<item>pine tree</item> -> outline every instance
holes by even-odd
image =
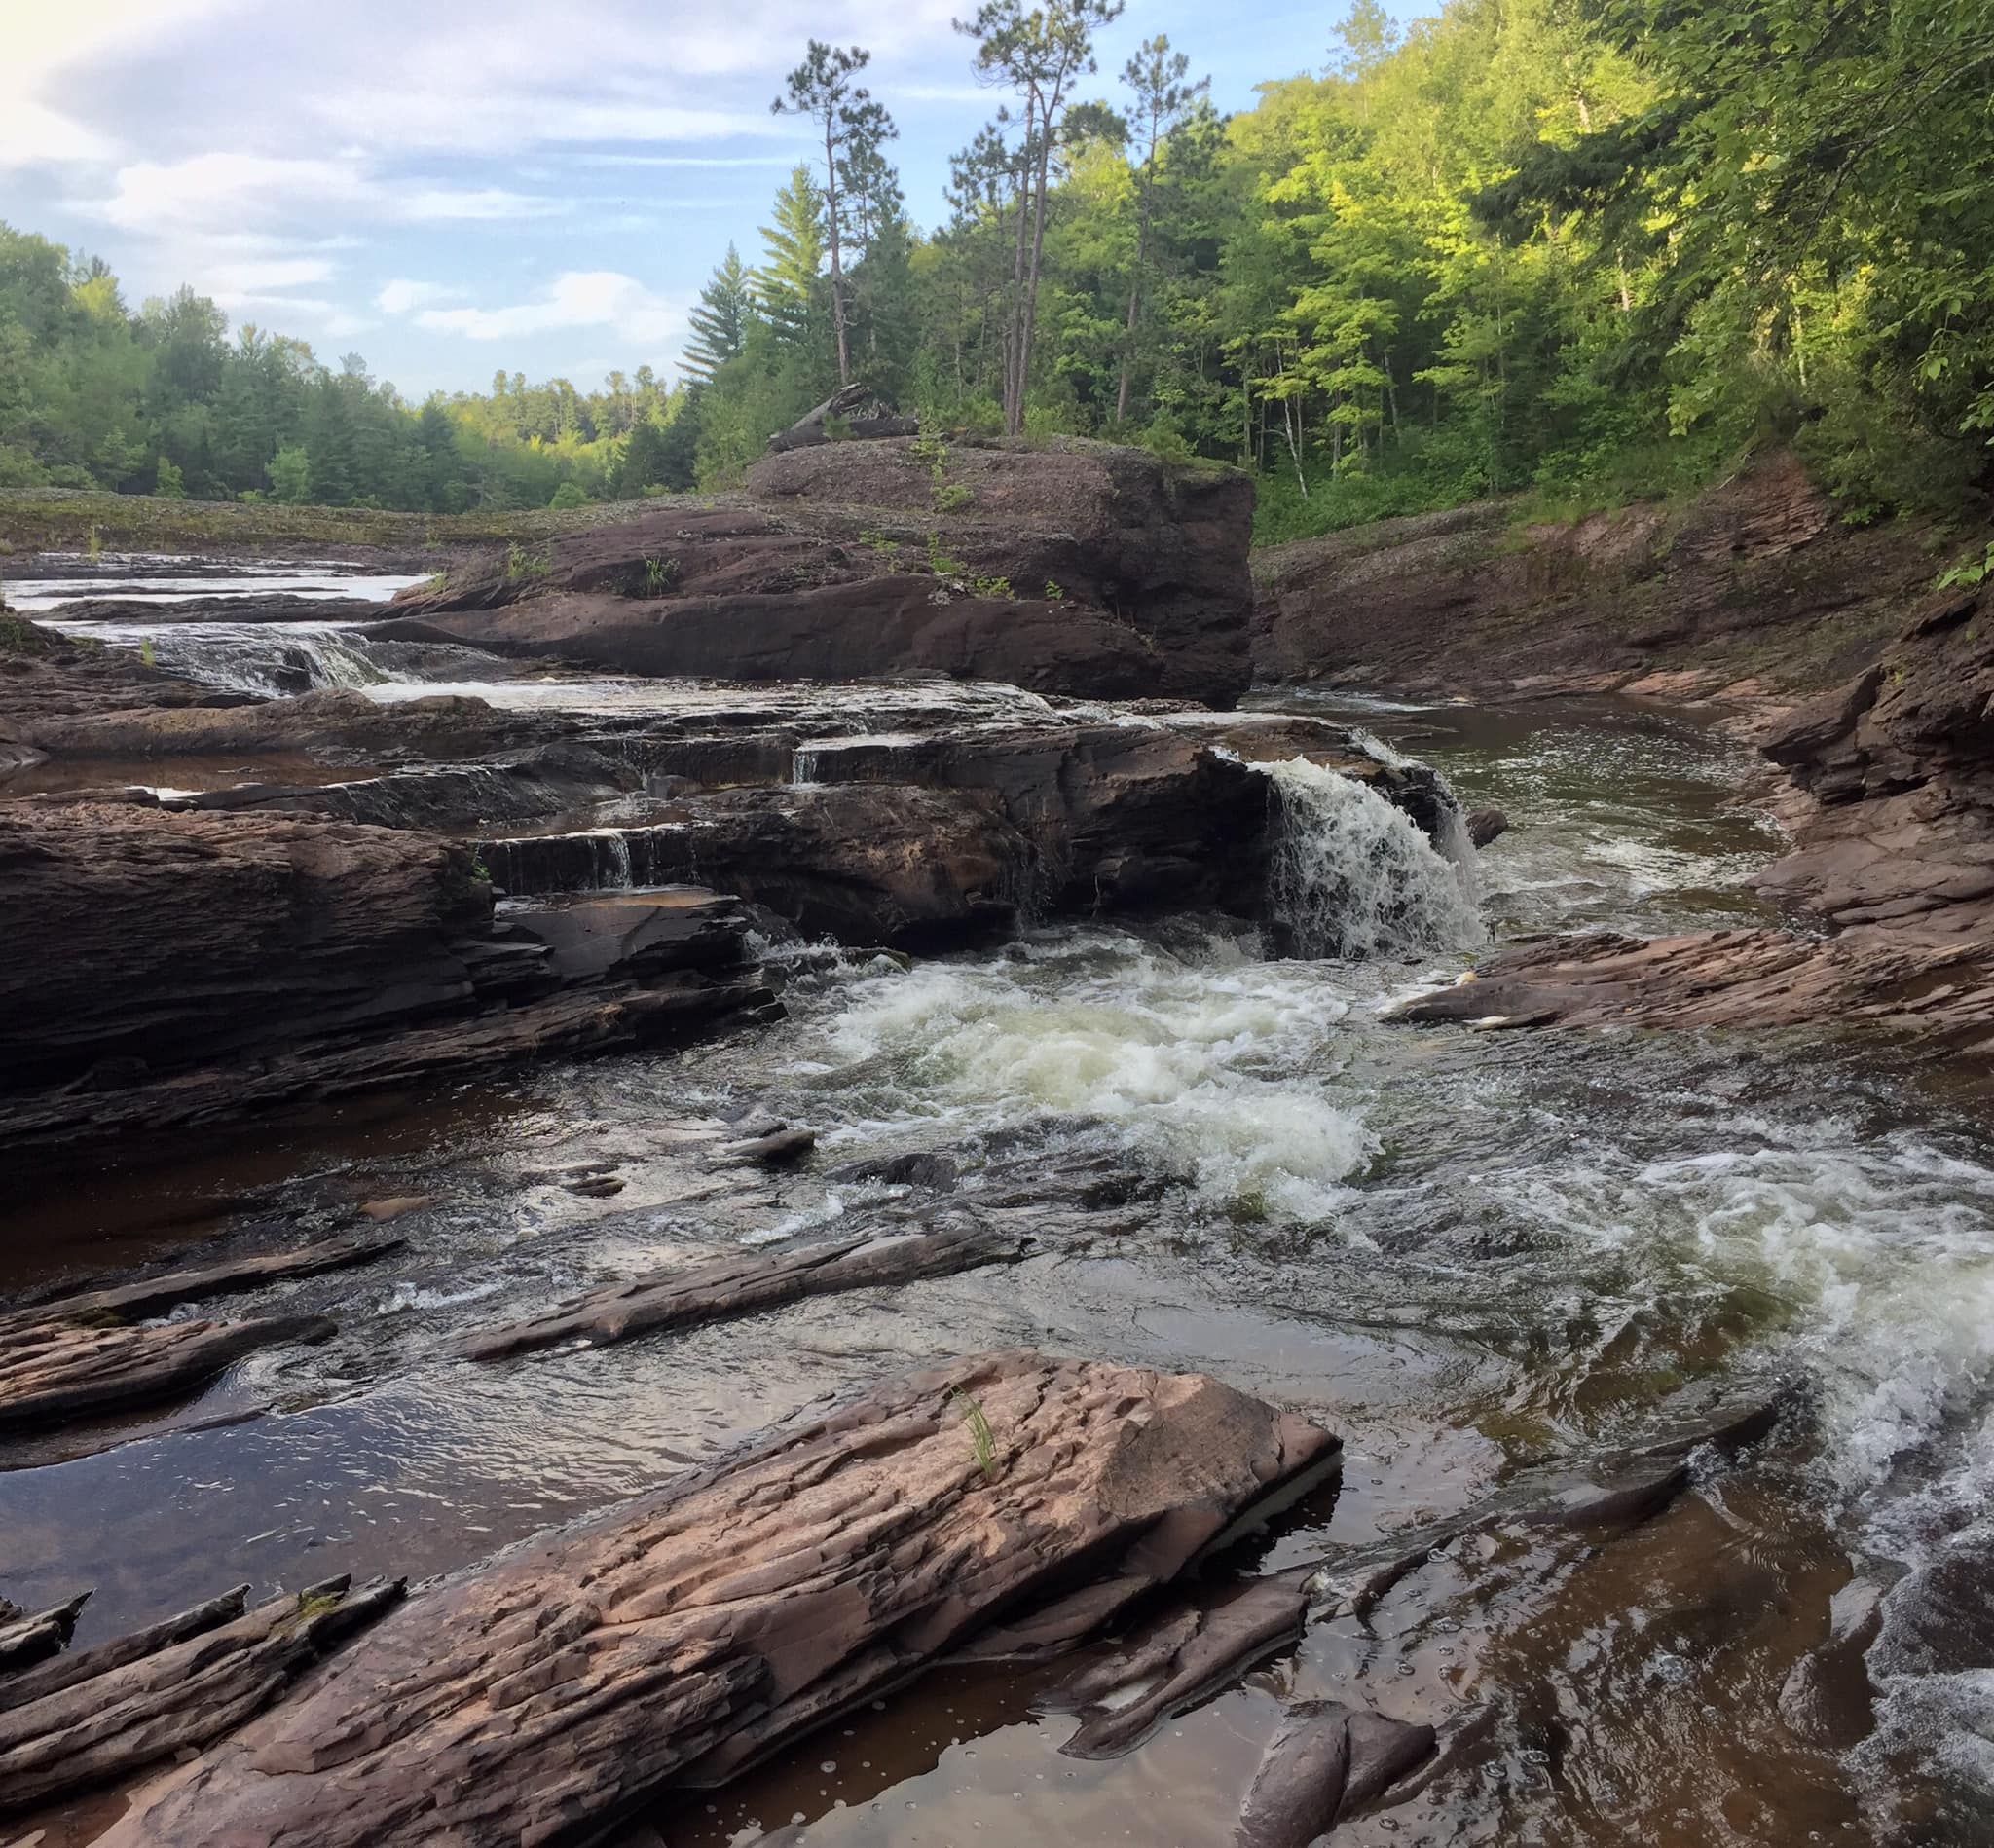
[[[720,367],[742,352],[749,318],[755,311],[752,277],[740,259],[736,246],[730,242],[725,258],[702,289],[700,303],[688,315],[693,336],[681,359],[681,370],[693,384],[710,384]]]
[[[763,265],[752,274],[758,309],[787,345],[807,346],[815,329],[824,260],[824,199],[806,166],[798,165],[774,202],[773,225],[759,228],[766,253]]]

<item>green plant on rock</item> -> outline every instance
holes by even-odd
[[[1976,587],[1994,576],[1994,540],[1990,540],[1986,545],[1983,555],[1976,559],[1972,556],[1944,572],[1937,578],[1935,587],[1939,589],[1971,588]]]
[[[910,453],[929,470],[932,486],[932,499],[935,510],[942,513],[953,512],[974,500],[974,492],[964,485],[947,480],[948,449],[939,435],[924,434],[914,439]]]
[[[539,581],[548,576],[549,561],[544,553],[529,553],[516,539],[509,543],[507,553],[506,583],[516,585]]]
[[[1054,604],[1064,604],[1067,600],[1065,591],[1056,581],[1049,578],[1044,586],[1044,601]]]
[[[949,1403],[958,1410],[969,1429],[973,1454],[977,1465],[986,1481],[995,1481],[997,1473],[998,1451],[995,1434],[986,1415],[979,1402],[959,1386],[949,1392]]]
[[[878,530],[868,530],[858,535],[858,542],[880,556],[890,564],[898,564],[901,550],[900,544]]]
[[[89,528],[86,547],[87,555],[92,563],[100,561],[104,550],[100,528],[93,524]]]
[[[679,568],[676,559],[646,556],[643,562],[645,570],[645,596],[651,598],[661,598],[678,583]]]

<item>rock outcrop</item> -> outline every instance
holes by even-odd
[[[1437,514],[1388,520],[1260,552],[1253,655],[1257,679],[1501,692],[1637,688],[1667,698],[1713,695],[1736,686],[1828,687],[1873,659],[1933,574],[1931,553],[1902,528],[1849,528],[1791,454],[1772,453],[1680,509],[1646,502],[1570,522],[1515,526],[1509,503],[1491,500]]]
[[[1476,980],[1411,1002],[1401,1018],[1502,1026],[1635,1024],[1665,1027],[1771,1026],[1816,1021],[1863,1022],[1908,1034],[1953,1055],[1994,1053],[1994,642],[1985,591],[1933,597],[1871,667],[1847,685],[1789,714],[1762,742],[1764,751],[1793,781],[1787,814],[1795,846],[1760,877],[1760,890],[1814,916],[1827,933],[1767,930],[1698,933],[1648,942],[1611,935],[1552,940],[1508,950],[1485,963]]]
[[[516,546],[454,565],[444,585],[404,593],[383,636],[454,641],[639,675],[831,680],[924,672],[1106,698],[1162,694],[1228,703],[1248,684],[1250,481],[1211,465],[1177,467],[1145,453],[1089,443],[922,445],[904,439],[812,446],[766,458],[750,474],[746,504],[661,510],[631,522],[561,536],[531,551]]]
[[[720,1469],[696,1475],[401,1606],[278,1709],[136,1794],[103,1847],[375,1848],[448,1840],[557,1844],[594,1840],[644,1806],[723,1781],[747,1763],[911,1676],[992,1622],[1031,1617],[1047,1642],[1075,1642],[1181,1571],[1263,1503],[1336,1467],[1337,1439],[1211,1380],[1015,1352],[973,1358],[888,1385]]]
[[[746,962],[747,915],[737,904],[702,891],[647,894],[634,916],[627,901],[577,914],[571,904],[541,937],[529,914],[498,914],[466,848],[425,835],[286,816],[177,814],[139,804],[55,805],[0,803],[0,926],[12,947],[0,979],[0,1140],[17,1146],[139,1125],[162,1128],[296,1097],[345,1094],[556,1050],[588,1051],[679,1037],[728,1016],[763,1017],[776,1004]]]

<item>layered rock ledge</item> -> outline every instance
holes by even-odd
[[[482,647],[641,675],[837,680],[923,671],[1097,698],[1164,695],[1230,704],[1249,684],[1251,481],[1232,469],[1169,464],[1147,453],[1065,438],[1046,446],[887,440],[821,445],[766,458],[749,473],[746,501],[721,507],[670,505],[633,521],[558,536],[535,548],[500,548],[453,564],[443,584],[404,593],[385,637],[466,642]]]
[[[402,1605],[277,1709],[137,1793],[105,1848],[229,1842],[236,1848],[375,1848],[447,1840],[580,1843],[678,1792],[705,1788],[912,1675],[998,1620],[1028,1621],[1041,1644],[1075,1643],[1181,1571],[1260,1506],[1337,1467],[1338,1440],[1212,1380],[1015,1352],[977,1357],[890,1384],[720,1469],[700,1474]]]
[[[1763,753],[1791,779],[1786,813],[1794,848],[1760,875],[1759,890],[1805,914],[1809,929],[1697,933],[1647,942],[1613,935],[1547,940],[1492,957],[1472,981],[1409,1004],[1402,1018],[1502,1026],[1635,1024],[1682,1028],[1859,1021],[1905,1034],[1943,1053],[1984,1062],[1994,1052],[1994,610],[1985,591],[1931,597],[1873,664],[1846,685],[1787,714],[1762,739]]]

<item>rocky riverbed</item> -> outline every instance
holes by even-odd
[[[1171,481],[1145,458],[958,451],[942,514],[929,459],[888,441],[778,456],[747,506],[658,509],[519,559],[502,547],[396,583],[302,564],[264,578],[163,560],[48,560],[35,615],[0,660],[3,1132],[19,1180],[0,1242],[10,1330],[0,1396],[0,1800],[31,1840],[411,1840],[1174,1843],[1516,1839],[1977,1841],[1989,1820],[1983,1558],[1994,1139],[1967,1100],[1974,1044],[1901,1006],[1852,1034],[1853,987],[1777,1013],[1560,1004],[1533,971],[1687,956],[1707,1009],[1712,956],[1843,954],[1854,931],[1958,927],[1972,879],[1894,911],[1904,867],[1974,861],[1976,614],[1923,611],[1859,695],[1786,719],[1769,761],[1701,715],[1596,694],[1517,708],[1243,688],[1244,536],[1225,481]],[[1796,838],[1834,871],[1800,883],[1761,801],[1784,767]],[[731,635],[758,664],[744,679],[697,679]],[[1402,1016],[1609,1031],[1412,1030]],[[1958,956],[1903,992],[1972,992]]]

